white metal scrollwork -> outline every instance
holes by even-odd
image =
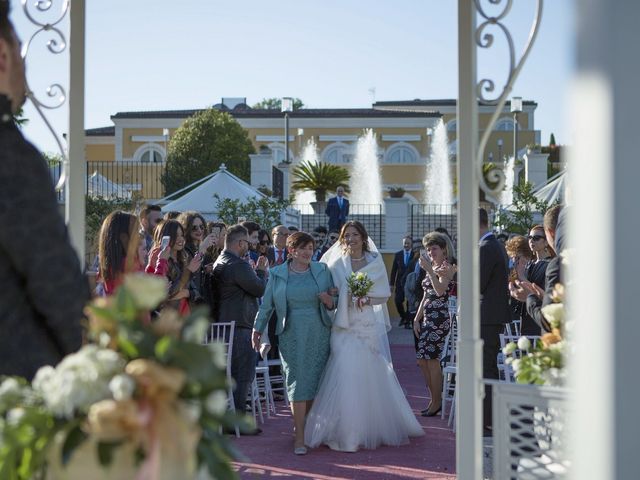
[[[504,188],[505,180],[505,173],[500,169],[496,168],[489,171],[486,176],[483,174],[484,152],[495,123],[501,115],[507,99],[536,39],[541,19],[544,0],[537,0],[535,16],[532,23],[528,38],[520,58],[516,63],[515,47],[511,34],[503,22],[508,15],[512,7],[513,0],[487,0],[489,4],[503,7],[497,15],[490,16],[482,4],[482,0],[474,0],[477,12],[483,20],[478,26],[475,33],[477,47],[488,49],[492,47],[495,38],[493,33],[486,31],[491,28],[497,28],[507,41],[509,52],[509,69],[506,83],[499,96],[489,99],[486,95],[495,91],[495,82],[491,79],[483,78],[477,83],[476,94],[479,101],[491,105],[495,106],[493,114],[481,137],[476,158],[480,187],[489,197],[494,198]],[[492,189],[486,181],[496,184]]]
[[[36,19],[37,15],[51,10],[54,0],[38,0],[32,4],[37,11],[32,13],[27,0],[21,0],[22,8],[27,19],[36,26],[36,30],[23,45],[21,55],[26,62],[31,44],[36,37],[42,34],[51,36],[46,45],[48,50],[53,54],[61,54],[67,49],[67,42],[63,31],[58,26],[65,18],[69,10],[70,0],[63,0],[61,6],[59,15],[53,21],[43,22]],[[53,83],[46,88],[46,95],[55,102],[47,103],[40,100],[32,90],[27,81],[26,96],[31,102],[53,136],[63,159],[60,176],[56,186],[56,190],[63,189],[67,179],[68,155],[59,136],[45,115],[43,109],[53,110],[59,108],[66,103],[67,97],[65,88],[60,83]]]

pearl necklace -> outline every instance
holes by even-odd
[[[365,255],[361,256],[363,257],[357,258],[353,258],[352,256],[351,261],[361,261],[365,259]]]
[[[308,270],[309,272],[309,268],[306,269],[302,271],[299,271],[294,268],[292,264],[290,264],[289,267],[291,271],[298,274],[302,274],[307,272]]]

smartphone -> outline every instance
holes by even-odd
[[[166,248],[170,243],[170,236],[163,236],[161,240],[161,250]]]
[[[426,249],[420,249],[420,256],[425,257],[423,258],[428,259],[428,257]]]

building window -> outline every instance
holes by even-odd
[[[353,156],[352,151],[352,147],[346,144],[342,143],[335,143],[325,148],[322,154],[323,161],[328,163],[335,164],[346,164],[351,163]]]
[[[393,164],[414,164],[418,163],[419,155],[417,150],[411,145],[403,143],[399,143],[393,145],[388,149],[384,158],[384,163]]]
[[[151,143],[149,143],[142,146],[135,152],[133,160],[138,162],[145,163],[163,163],[166,158],[166,153],[163,147],[159,145]]]
[[[451,120],[446,124],[446,128],[447,132],[451,132],[456,133],[457,129],[457,122],[454,118],[453,120]]]
[[[512,119],[508,118],[504,118],[499,120],[496,124],[494,128],[494,131],[502,131],[513,132],[514,128],[514,123]]]
[[[283,144],[277,143],[272,143],[267,146],[268,150],[270,151],[272,155],[273,163],[276,165],[285,161],[285,148]],[[289,160],[292,162],[294,158],[291,149],[289,151]]]

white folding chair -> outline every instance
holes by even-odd
[[[275,413],[275,403],[273,400],[273,393],[281,392],[281,394],[284,398],[285,404],[289,408],[289,402],[286,389],[286,380],[284,372],[282,369],[282,363],[280,359],[270,359],[264,358],[261,363],[261,366],[268,368],[269,367],[280,367],[280,375],[273,375],[269,374],[269,389],[271,392],[271,398],[274,415]]]
[[[449,415],[451,419],[451,413],[455,405],[455,397],[456,383],[454,383],[454,378],[457,374],[457,351],[456,347],[458,334],[457,329],[457,315],[454,313],[451,320],[451,327],[450,332],[445,341],[445,354],[448,358],[442,370],[443,377],[441,418],[444,420],[447,403],[451,403]]]
[[[203,341],[204,345],[215,342],[221,343],[224,348],[226,355],[226,363],[227,395],[227,405],[229,410],[235,411],[235,407],[233,399],[233,380],[231,374],[231,360],[232,356],[235,327],[235,322],[225,322],[211,323],[208,331]],[[236,437],[240,436],[239,428],[236,425],[235,429]]]
[[[257,378],[258,378],[258,368],[256,368],[256,374],[252,383],[250,393],[250,398],[252,414],[256,422],[259,420],[261,424],[264,424],[264,419],[262,410],[261,399],[261,393]],[[267,413],[268,411],[268,400],[266,400],[267,404]],[[264,398],[266,399],[266,394]]]

